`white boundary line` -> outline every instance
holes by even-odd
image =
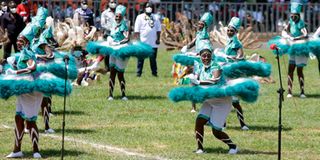
[[[100,144],[90,142],[83,140],[77,139],[70,137],[65,137],[65,141],[80,143],[82,144],[92,146],[90,147],[94,148],[107,151],[108,152],[119,154],[123,154],[129,156],[135,156],[147,159],[166,160],[166,158],[164,158],[156,156],[147,155],[140,153],[129,151],[126,149],[122,148],[114,147],[110,145]],[[49,137],[54,139],[61,140],[62,138],[63,137],[51,134],[43,134],[41,133],[40,135],[45,137]],[[14,129],[13,127],[6,125],[2,124],[2,127],[8,129]]]

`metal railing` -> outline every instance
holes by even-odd
[[[219,3],[215,2],[162,2],[154,4],[154,12],[161,12],[163,16],[167,17],[173,21],[179,21],[174,14],[177,12],[181,12],[191,20],[198,20],[204,12],[211,11],[214,17],[213,25],[217,25],[220,21],[226,26],[231,17],[236,16],[242,19],[242,26],[252,26],[255,32],[259,32],[263,34],[270,34],[278,32],[283,28],[283,25],[287,23],[290,15],[290,3],[235,3],[223,2]],[[303,6],[303,11],[301,15],[307,26],[308,32],[314,32],[320,25],[320,3],[309,3]],[[62,14],[67,7],[67,0],[31,0],[35,5],[41,2],[46,2],[50,11],[50,15],[55,18],[62,17],[58,14]],[[134,23],[135,18],[142,10],[142,4],[129,0],[129,2],[122,4],[127,6],[127,19]],[[106,8],[107,3],[100,3],[103,1],[97,0],[91,0],[89,5],[95,14],[96,20],[100,15],[102,11]],[[73,0],[73,10],[79,5],[79,0]],[[61,12],[57,11],[57,6],[60,6]]]

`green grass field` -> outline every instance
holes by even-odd
[[[214,138],[209,127],[206,127],[204,144],[207,154],[199,155],[192,152],[196,149],[196,142],[194,138],[194,125],[197,114],[190,112],[191,106],[190,102],[173,103],[167,99],[167,92],[174,87],[171,75],[172,53],[161,51],[158,55],[159,78],[152,77],[148,60],[145,64],[144,73],[141,78],[136,77],[136,59],[131,58],[125,76],[126,76],[128,101],[120,101],[120,90],[118,81],[115,90],[116,101],[107,101],[108,91],[108,75],[103,76],[101,82],[89,87],[75,87],[72,94],[67,100],[66,127],[66,136],[75,140],[65,142],[66,154],[66,159],[153,159],[227,159],[277,159],[278,119],[278,96],[276,92],[279,83],[261,85],[260,96],[257,102],[252,104],[242,103],[246,121],[250,129],[249,131],[242,131],[234,111],[228,117],[226,131],[238,146],[240,150],[238,155],[227,155],[228,149],[226,145]],[[291,99],[285,98],[283,109],[283,134],[282,153],[283,159],[320,159],[320,108],[319,74],[316,60],[311,60],[305,69],[306,99],[297,98],[299,90],[297,79],[295,74],[294,89],[295,97]],[[42,155],[45,159],[59,159],[61,144],[60,140],[62,121],[63,97],[53,97],[53,112],[55,116],[51,118],[51,127],[57,131],[54,137],[40,135],[40,147]],[[13,147],[14,137],[13,129],[4,128],[3,125],[14,127],[15,103],[15,96],[7,100],[0,100],[0,159],[5,159],[6,155],[10,153]],[[273,66],[273,78],[278,81],[278,75],[275,58],[268,50],[256,50],[263,55]],[[25,154],[25,158],[31,158],[33,153],[29,136],[25,135],[22,148]],[[286,86],[287,58],[281,59],[286,61],[282,64],[284,86]],[[138,155],[129,155],[120,150],[115,150],[105,147],[110,146],[130,152],[138,153]],[[43,120],[39,115],[38,125],[42,133],[44,127]],[[254,50],[247,50],[246,54],[251,54]],[[94,146],[93,142],[102,146]],[[197,109],[201,108],[199,103]]]

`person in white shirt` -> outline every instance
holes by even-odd
[[[134,27],[135,37],[140,40],[140,41],[145,43],[148,44],[154,48],[154,52],[153,56],[150,57],[150,66],[152,71],[152,75],[156,77],[158,76],[157,73],[157,63],[156,61],[158,45],[160,44],[160,42],[161,24],[158,18],[153,14],[152,15],[153,9],[152,4],[148,2],[144,4],[144,13],[141,14],[137,16]],[[140,77],[142,73],[144,61],[143,59],[138,59],[137,70],[137,76]]]
[[[110,0],[108,6],[110,6],[106,10],[102,12],[101,17],[101,26],[104,34],[104,38],[108,37],[110,35],[110,31],[114,22],[115,16],[115,10],[117,6],[117,4],[115,0]],[[105,67],[106,71],[110,71],[109,62],[109,56],[106,56],[104,59]]]
[[[110,30],[115,17],[115,11],[117,4],[115,1],[116,0],[110,0],[108,6],[108,8],[104,11],[102,12],[101,17],[101,26],[104,31],[104,33],[107,37],[110,33]]]

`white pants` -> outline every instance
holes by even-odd
[[[23,118],[28,121],[36,121],[39,111],[40,110],[43,97],[43,94],[39,92],[32,92],[34,93],[29,93],[20,95],[17,97],[16,110],[16,114],[21,116]]]
[[[225,122],[228,115],[231,111],[232,107],[232,98],[230,97],[223,97],[221,98],[214,98],[207,100],[203,103],[201,110],[200,108],[199,116],[201,116],[208,117],[209,122],[212,127],[218,130],[222,130]]]

